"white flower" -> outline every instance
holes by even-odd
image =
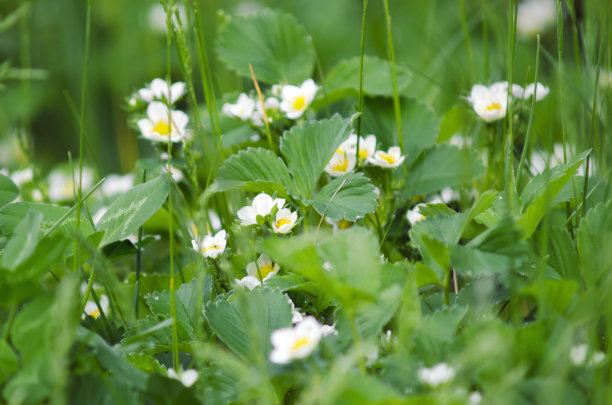
[[[173,166],[170,166],[170,175],[174,181],[178,183],[179,182],[183,180],[184,178],[183,172],[179,169]],[[164,175],[167,175],[168,171],[168,167],[166,163],[163,167],[163,171]]]
[[[281,95],[281,99],[280,108],[286,115],[290,119],[297,119],[301,117],[313,100],[316,94],[318,87],[312,79],[307,79],[300,87],[289,85],[282,86]]]
[[[186,127],[189,121],[189,117],[184,112],[177,110],[169,110],[165,103],[156,101],[152,101],[147,108],[147,117],[138,121],[138,125],[143,137],[152,141],[167,142],[169,136],[171,142],[180,142],[186,135]]]
[[[406,215],[409,222],[413,227],[417,221],[418,222],[425,219],[425,216],[420,213],[420,207],[422,207],[426,205],[422,203],[416,205],[413,209],[408,211]]]
[[[155,100],[160,101],[167,101],[172,104],[182,97],[186,91],[185,83],[181,82],[177,82],[168,86],[168,83],[164,80],[160,78],[155,78],[148,86],[138,90],[138,96],[145,102],[150,103]],[[168,91],[169,86],[170,88],[170,96],[169,98]]]
[[[372,164],[382,167],[387,168],[395,168],[402,164],[405,158],[405,157],[401,155],[401,150],[398,146],[388,148],[388,152],[380,151],[376,151],[373,158],[368,158],[368,161]]]
[[[217,258],[225,250],[226,244],[227,235],[225,230],[222,230],[216,233],[214,237],[209,234],[205,236],[205,238],[200,245],[196,240],[192,240],[192,245],[194,249],[202,253],[205,257],[209,257],[213,259]]]
[[[251,119],[255,110],[256,106],[256,102],[245,93],[241,93],[236,103],[234,104],[229,103],[225,103],[222,108],[222,112],[226,115],[231,117],[238,118],[244,121]]]
[[[546,97],[549,93],[549,88],[538,82],[539,83],[532,83],[528,85],[525,89],[524,94],[524,99],[528,99],[533,96],[535,91],[536,97],[536,102]]]
[[[273,351],[270,354],[270,361],[277,364],[286,364],[295,359],[305,358],[313,352],[323,335],[322,330],[322,325],[313,317],[308,316],[294,327],[282,328],[274,331],[271,335],[271,341],[274,347]]]
[[[470,95],[467,100],[471,103],[474,110],[485,122],[492,122],[504,118],[506,114],[507,104],[507,84],[504,86],[498,83],[488,87],[478,84],[472,87]]]
[[[336,330],[335,325],[322,325],[321,330],[322,335],[323,337],[331,334],[336,335],[338,335],[338,331]]]
[[[277,274],[279,270],[279,264],[274,264],[268,256],[263,254],[257,259],[257,263],[253,262],[248,263],[246,269],[248,275],[256,278],[262,281],[264,281],[273,276]]]
[[[294,324],[302,322],[304,320],[304,316],[298,311],[296,310],[292,310],[292,324]]]
[[[209,224],[213,231],[215,231],[215,232],[220,230],[222,225],[221,220],[220,218],[216,212],[212,210],[208,210],[208,214]]]
[[[280,103],[278,99],[273,97],[270,97],[265,100],[264,105],[268,121],[272,123],[272,118],[270,112],[279,109]],[[255,110],[251,116],[251,120],[254,125],[259,126],[263,126],[264,122],[263,120],[264,116],[261,103],[258,99],[256,102]]]
[[[181,382],[183,386],[187,387],[191,387],[197,380],[199,375],[197,371],[193,369],[189,369],[181,372],[179,374],[172,368],[167,369],[167,377],[177,380]]]
[[[517,23],[516,27],[518,35],[525,38],[530,38],[534,37],[538,34],[543,32],[556,22],[556,14],[557,12],[555,0],[527,0],[519,3],[517,13]]]
[[[110,197],[118,194],[122,194],[130,190],[134,185],[134,175],[130,173],[130,174],[123,175],[113,174],[106,176],[106,180],[104,182],[101,187],[102,194],[108,197]]]
[[[101,315],[101,313],[96,303],[92,300],[88,300],[85,306],[84,313],[81,318],[84,319],[86,315],[90,316],[96,319]],[[100,306],[104,314],[108,314],[109,304],[109,298],[103,294],[99,296]]]
[[[249,290],[253,290],[256,287],[261,285],[261,283],[259,279],[253,276],[246,276],[241,279],[236,279],[234,280],[237,285],[245,287],[249,289]]]
[[[437,387],[439,385],[449,381],[453,378],[455,374],[455,370],[449,366],[445,363],[440,363],[431,368],[422,368],[418,371],[418,375],[421,380],[429,385],[433,387]]]
[[[267,194],[262,192],[253,199],[251,206],[246,206],[240,209],[237,213],[238,216],[241,220],[241,226],[257,225],[257,216],[265,217],[271,214],[273,208],[276,206],[277,210],[281,210],[285,203],[285,199],[280,198],[272,199],[272,197]]]
[[[428,202],[430,204],[447,204],[453,201],[457,201],[460,197],[459,193],[455,191],[450,187],[446,187],[441,191],[439,195],[436,195],[429,199]]]
[[[482,395],[480,392],[476,391],[470,393],[468,400],[469,405],[475,405],[479,404],[482,400]]]
[[[32,181],[34,176],[33,170],[30,168],[25,168],[27,169],[19,170],[15,171],[10,174],[10,178],[13,183],[17,186],[20,187],[21,185]]]
[[[501,82],[496,82],[489,86],[489,90],[493,92],[501,92],[507,95],[509,82],[505,81],[499,81]],[[516,84],[512,84],[511,93],[512,97],[520,99],[524,97],[524,93],[525,91],[520,85]]]
[[[77,168],[74,174],[74,186],[73,183],[73,179],[70,172],[59,169],[55,169],[49,174],[48,179],[49,186],[48,191],[49,199],[54,202],[60,202],[73,200],[78,190],[79,173]],[[82,190],[83,194],[93,186],[93,181],[94,177],[93,172],[90,168],[84,167],[82,174]]]
[[[329,174],[335,177],[343,175],[353,171],[356,163],[355,154],[354,152],[350,153],[351,152],[335,151],[331,158],[325,167],[325,171]]]
[[[287,208],[283,208],[278,211],[276,215],[275,221],[273,223],[273,229],[275,233],[279,233],[284,234],[288,233],[296,224],[297,218],[297,212],[291,212],[291,210]]]
[[[569,354],[570,360],[573,365],[578,366],[584,365],[587,359],[588,355],[588,346],[585,344],[581,344],[571,348]],[[601,363],[605,358],[605,353],[598,351],[592,353],[590,360],[587,364],[589,366],[593,366]]]
[[[376,136],[371,134],[365,137],[359,137],[359,160],[361,161],[373,156],[375,152],[376,148]],[[357,134],[352,133],[347,140],[342,143],[337,150],[337,152],[342,152],[347,154],[351,154],[355,155],[357,146]]]

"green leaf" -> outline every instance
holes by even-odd
[[[370,183],[369,179],[361,173],[351,173],[336,178],[321,189],[312,202],[312,206],[321,214],[333,220],[345,219],[350,221],[354,221],[359,217],[361,217],[376,210],[378,197],[374,191],[375,187]]]
[[[554,226],[539,233],[535,243],[536,248],[541,246],[541,238],[547,237],[546,243],[548,246],[548,263],[553,268],[564,278],[571,279],[581,282],[582,277],[580,271],[580,266],[578,260],[578,255],[570,234],[566,227],[558,226]]]
[[[612,268],[612,201],[605,204],[601,203],[589,211],[585,218],[581,221],[577,236],[577,242],[579,257],[585,282],[588,286],[592,286],[597,283],[602,276],[609,273]]]
[[[425,264],[418,261],[415,265],[415,271],[414,275],[416,282],[417,289],[429,285],[437,285],[442,287],[442,283],[440,281],[436,272],[431,268]]]
[[[262,148],[249,148],[229,157],[218,170],[217,178],[215,183],[218,187],[218,192],[235,188],[239,188],[247,191],[264,192],[271,194],[277,193],[280,197],[287,197],[287,191],[292,191],[293,180],[283,160],[272,152]]]
[[[42,219],[39,232],[41,234],[53,226],[68,210],[67,208],[49,204],[24,202],[18,202],[3,206],[0,210],[0,235],[10,237],[19,223],[26,217],[29,212],[34,211],[42,214]],[[57,229],[60,230],[73,231],[76,221],[76,213],[74,212],[67,217]],[[85,237],[94,231],[89,221],[82,215],[80,223],[80,231]]]
[[[298,195],[305,199],[311,199],[312,190],[322,173],[327,163],[340,144],[348,138],[351,130],[352,118],[344,119],[337,114],[330,119],[306,122],[301,125],[296,126],[285,132],[280,142],[280,149],[287,162],[295,181],[295,188]]]
[[[104,246],[116,241],[120,240],[138,231],[138,228],[144,224],[147,220],[161,208],[167,197],[169,190],[167,176],[161,175],[156,178],[148,182],[134,187],[113,202],[98,223],[98,230],[102,230],[106,231],[99,245]]]
[[[7,342],[1,339],[0,344],[0,386],[7,380],[19,369],[19,365],[17,357],[15,353]]]
[[[573,177],[577,170],[583,163],[590,152],[590,149],[577,156],[565,165],[555,167],[547,170],[532,179],[527,185],[521,194],[521,200],[524,204],[523,213],[518,223],[525,231],[525,238],[530,237],[536,229],[540,221],[546,213],[551,204],[557,195],[563,188],[566,183]]]
[[[414,163],[408,170],[408,174],[405,178],[405,184],[400,193],[402,197],[410,197],[418,195],[426,194],[440,190],[446,187],[451,187],[471,180],[484,172],[484,168],[481,161],[476,152],[468,149],[460,149],[456,147],[448,145],[438,145],[425,151]]]
[[[19,190],[17,186],[7,177],[0,174],[0,207],[13,201],[19,196]]]
[[[401,111],[402,129],[404,141],[404,148],[405,164],[410,166],[423,150],[435,145],[440,125],[440,120],[434,110],[414,98],[401,98]],[[392,146],[400,146],[392,101],[381,98],[366,99],[364,106],[363,117],[363,134],[376,134],[378,143],[377,149],[385,149]]]
[[[230,303],[226,295],[221,295],[205,307],[205,316],[211,328],[224,343],[235,352],[247,359],[253,360],[262,355],[267,359],[272,348],[270,336],[274,330],[291,325],[291,307],[288,297],[279,290],[265,287],[258,287],[251,291],[237,290],[235,297]]]
[[[573,280],[559,280],[547,279],[542,282],[537,284],[533,284],[525,288],[521,292],[524,294],[533,296],[538,300],[541,306],[543,306],[560,314],[564,314],[573,300],[578,289],[578,283]]]
[[[231,69],[243,76],[250,78],[249,62],[253,67],[254,73],[259,81],[271,83],[284,83],[299,84],[303,81],[312,77],[315,59],[315,53],[311,38],[307,34],[305,30],[292,15],[280,11],[270,10],[265,10],[260,13],[248,16],[235,16],[230,18],[228,23],[221,27],[219,32],[218,53],[221,60]]]
[[[466,307],[455,307],[441,310],[428,317],[424,318],[420,324],[416,336],[417,352],[421,355],[427,364],[434,364],[442,358],[441,354],[444,353],[445,347],[454,340],[458,327],[468,311]]]
[[[39,230],[42,219],[42,215],[40,212],[32,211],[23,219],[15,229],[12,238],[8,241],[1,258],[2,267],[12,270],[16,268],[31,256],[36,247]]]
[[[201,307],[198,306],[199,300],[198,288],[200,284],[199,279],[194,279],[188,284],[183,284],[179,289],[175,291],[175,299],[177,326],[180,338],[183,341],[191,342],[197,337],[198,331],[198,319],[201,315]],[[145,299],[152,313],[156,315],[168,318],[171,317],[171,302],[169,289],[158,293],[156,292],[146,295]]]
[[[341,61],[325,76],[325,88],[327,95],[328,101],[335,101],[348,95],[357,96],[359,91],[360,59],[358,56],[353,58]],[[363,93],[370,96],[393,96],[393,89],[391,77],[391,65],[389,61],[373,56],[365,55],[363,61]],[[397,76],[398,92],[403,91],[411,81],[412,76],[410,71],[403,67],[398,66],[396,70]]]

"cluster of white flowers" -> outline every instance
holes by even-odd
[[[101,315],[100,309],[97,305],[94,300],[88,300],[85,306],[84,311],[82,315],[82,319],[85,319],[86,316],[90,316],[96,319]],[[100,306],[105,315],[108,314],[109,306],[109,300],[106,295],[102,294],[99,299]]]
[[[273,217],[272,228],[275,233],[286,234],[290,232],[293,227],[297,224],[297,211],[292,212],[289,208],[284,208],[285,200],[280,198],[274,199],[267,194],[262,192],[254,198],[251,205],[243,207],[239,210],[237,214],[240,220],[242,226],[261,225]]]
[[[456,371],[445,363],[439,363],[434,366],[430,368],[422,368],[418,371],[418,375],[421,380],[432,387],[436,387],[453,379]]]
[[[292,327],[282,328],[275,331],[271,334],[271,341],[274,347],[269,357],[271,362],[278,364],[286,364],[295,359],[300,359],[309,356],[317,346],[322,337],[332,333],[337,334],[337,332],[333,326],[321,325],[314,317],[308,316]]]
[[[167,375],[169,378],[177,380],[181,382],[183,386],[187,387],[191,387],[197,380],[199,376],[199,374],[196,370],[192,369],[182,371],[180,369],[178,373],[172,368],[167,369]]]
[[[138,96],[143,102],[148,103],[146,110],[146,118],[140,119],[137,123],[143,137],[155,142],[175,142],[179,142],[189,135],[187,128],[189,121],[188,115],[182,111],[169,108],[186,93],[185,83],[179,82],[171,84],[160,78],[156,78],[146,87],[138,90]]]
[[[264,110],[269,120],[273,121],[275,116],[280,111],[286,118],[295,120],[300,118],[313,101],[318,89],[318,87],[312,79],[308,79],[299,86],[287,85],[274,85],[271,90],[272,96],[265,98],[264,106],[256,95],[251,96],[245,93],[240,94],[235,104],[225,103],[222,108],[223,113],[228,116],[252,123],[255,126],[263,126]]]
[[[277,274],[280,269],[279,264],[274,264],[268,256],[263,254],[256,260],[258,261],[248,263],[246,269],[247,275],[241,279],[235,279],[236,284],[242,286],[246,287],[251,290],[260,285],[271,277]]]
[[[371,134],[365,137],[359,137],[359,149],[358,156],[360,162],[368,163],[377,166],[387,168],[394,168],[403,163],[405,157],[401,155],[401,151],[399,147],[393,146],[386,152],[382,150],[376,150],[376,145],[377,141],[375,135]],[[325,168],[325,171],[332,176],[337,177],[353,171],[355,167],[357,158],[357,134],[351,133],[348,139],[341,144],[334,153]]]
[[[225,251],[227,240],[227,234],[225,230],[221,230],[214,235],[214,236],[208,233],[200,243],[196,240],[192,240],[192,248],[201,253],[205,257],[215,259]]]
[[[508,89],[509,83],[505,81],[503,82],[497,82],[488,87],[480,84],[474,85],[471,90],[470,96],[467,99],[472,106],[477,115],[486,122],[492,122],[503,118],[506,116],[508,97]],[[512,83],[511,92],[512,99],[528,99],[536,95],[536,102],[547,96],[549,92],[549,88],[539,83],[531,83],[524,89],[520,86]]]

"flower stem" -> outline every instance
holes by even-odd
[[[363,65],[364,57],[365,35],[366,11],[367,10],[368,0],[364,0],[363,3],[362,26],[361,33],[360,58],[359,88],[358,99],[358,111],[359,115],[357,118],[357,133],[356,158],[357,166],[359,166],[359,150],[360,142],[361,128],[363,105]]]
[[[401,107],[398,88],[397,80],[396,65],[392,33],[391,24],[391,17],[389,11],[388,0],[383,1],[384,6],[387,32],[388,52],[389,57],[393,92],[394,115],[395,115],[396,124],[398,140],[401,151],[404,153],[404,144],[401,114]]]
[[[86,93],[87,71],[91,26],[91,22],[92,0],[87,0],[86,25],[85,46],[83,64],[83,71],[81,93],[81,107],[80,118],[79,141],[79,175],[76,210],[76,231],[77,237],[75,240],[75,249],[73,265],[73,270],[76,271],[79,265],[80,241],[78,237],[80,228],[81,211],[82,203],[81,197],[82,195],[82,182],[83,162],[84,144],[85,122],[85,103]]]

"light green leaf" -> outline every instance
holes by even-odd
[[[605,204],[601,203],[589,211],[585,218],[581,221],[577,236],[577,242],[579,257],[585,282],[589,286],[594,286],[603,275],[608,274],[612,266],[612,201]]]
[[[290,170],[294,177],[296,192],[304,199],[310,199],[312,190],[322,173],[327,163],[335,151],[344,140],[348,139],[351,129],[352,118],[344,119],[337,114],[330,119],[306,122],[285,132],[280,142],[281,152],[287,161]]]
[[[325,87],[328,101],[335,101],[348,95],[357,97],[359,89],[360,61],[360,57],[353,57],[353,58],[341,61],[325,76]],[[389,96],[393,95],[393,89],[391,77],[391,66],[389,61],[373,56],[365,55],[363,61],[363,93],[370,96]],[[398,66],[396,70],[397,76],[398,92],[403,91],[411,81],[413,75],[405,67]]]
[[[591,150],[584,152],[577,156],[565,165],[555,167],[540,174],[532,179],[521,194],[521,200],[524,204],[523,213],[518,223],[525,231],[525,238],[530,237],[536,229],[540,221],[547,211],[554,199],[568,181],[573,177],[577,170],[583,163]]]
[[[169,191],[167,176],[162,175],[152,180],[134,187],[116,200],[111,205],[100,220],[97,229],[106,231],[100,243],[101,247],[124,238],[134,233],[154,214],[159,210],[165,201]]]
[[[401,107],[402,133],[403,131],[405,164],[410,166],[423,150],[435,145],[440,125],[440,120],[434,110],[414,98],[401,98]],[[376,134],[378,142],[377,149],[385,149],[392,146],[400,146],[393,107],[391,100],[379,98],[366,99],[362,121],[364,134]]]
[[[7,177],[0,174],[0,207],[11,202],[16,199],[19,195],[19,190],[17,186]]]
[[[7,244],[2,255],[2,267],[13,270],[29,258],[34,251],[36,247],[40,225],[42,221],[42,215],[40,212],[32,211],[22,220],[16,228],[12,237]]]
[[[480,175],[485,171],[481,161],[476,152],[447,145],[438,145],[425,151],[414,163],[409,169],[405,180],[405,184],[401,191],[401,197],[410,197],[429,193],[466,182]]]
[[[0,343],[0,386],[7,380],[19,369],[19,365],[17,357],[14,351],[6,341],[2,340]]]
[[[205,316],[211,328],[224,343],[235,352],[247,359],[253,360],[262,355],[267,359],[272,348],[270,336],[274,330],[291,325],[291,306],[289,302],[289,298],[277,289],[265,287],[258,287],[251,291],[240,290],[236,292],[234,299],[230,302],[226,295],[221,295],[205,307]]]
[[[375,187],[370,183],[369,179],[361,173],[351,173],[336,178],[321,189],[312,202],[313,207],[322,215],[334,220],[345,219],[351,221],[355,221],[357,217],[361,217],[368,213],[372,213],[376,210],[378,197],[374,192]]]
[[[547,309],[562,314],[564,314],[575,296],[575,294],[578,289],[578,283],[573,280],[559,280],[547,279],[540,283],[531,285],[525,288],[521,292],[524,294],[533,296],[539,301],[541,306],[545,305]]]
[[[24,202],[18,202],[3,206],[0,210],[0,235],[10,237],[19,223],[24,219],[29,212],[34,211],[42,214],[42,219],[39,233],[43,233],[53,226],[68,210],[67,208],[49,204]],[[63,221],[63,223],[56,229],[61,230],[70,230],[74,229],[76,221],[76,213],[74,212]],[[85,237],[93,232],[93,228],[87,219],[82,215],[80,223],[80,231]]]
[[[249,62],[253,67],[254,73],[259,81],[271,83],[282,83],[299,84],[312,76],[315,59],[315,54],[312,40],[307,34],[305,30],[292,15],[280,11],[270,10],[265,10],[257,14],[248,16],[235,16],[230,18],[228,23],[221,26],[219,34],[218,53],[220,58],[227,66],[241,75],[250,78]]]
[[[201,316],[201,310],[198,306],[199,297],[198,290],[200,283],[199,279],[193,279],[190,283],[182,285],[175,293],[176,316],[179,335],[181,340],[189,342],[194,340],[198,333],[198,317]],[[146,295],[145,299],[152,313],[156,315],[168,318],[171,314],[170,291],[165,289],[164,291],[151,293]]]
[[[215,183],[220,191],[238,188],[248,191],[261,192],[265,192],[271,194],[277,193],[280,197],[287,197],[287,191],[292,191],[293,180],[283,160],[272,152],[262,148],[249,148],[229,157],[218,170],[218,176]]]
[[[562,277],[575,280],[581,282],[582,278],[576,248],[573,242],[570,234],[566,227],[558,226],[554,226],[536,234],[538,236],[536,246],[541,246],[541,238],[546,237],[547,241],[545,242],[548,246],[548,262]]]

